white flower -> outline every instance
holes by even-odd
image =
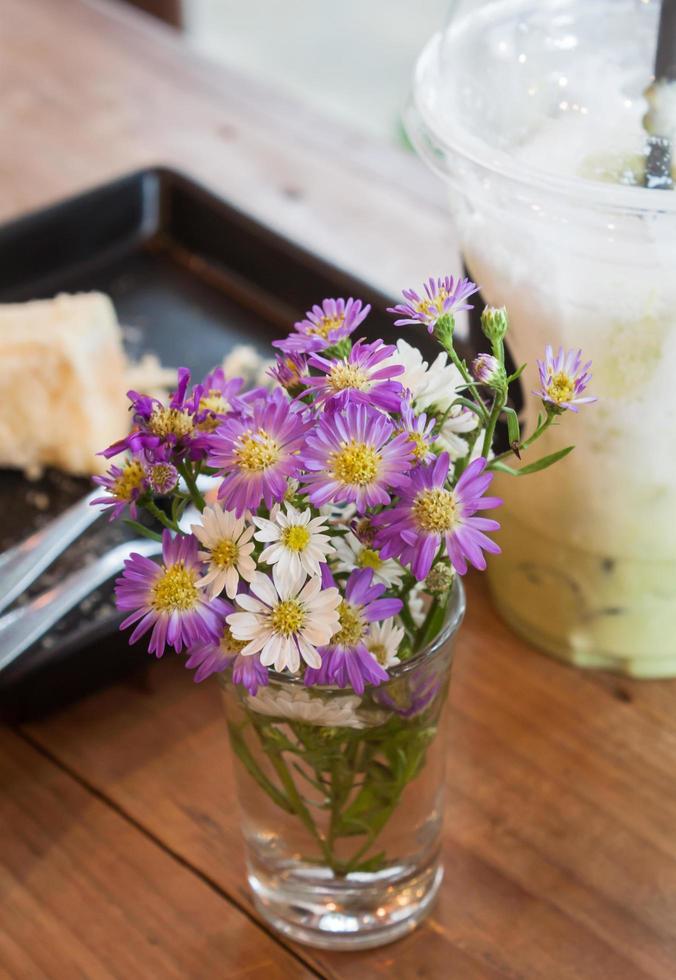
[[[243,377],[247,387],[254,385],[270,388],[274,386],[275,382],[267,373],[270,368],[276,361],[263,358],[252,345],[237,344],[223,360],[222,367],[227,378]]]
[[[243,377],[247,380],[253,379],[260,369],[263,359],[254,347],[250,345],[237,344],[225,357],[221,363],[226,377]]]
[[[326,645],[339,626],[338,607],[341,602],[337,588],[322,589],[320,577],[312,577],[305,583],[305,575],[295,580],[285,580],[276,586],[268,576],[257,571],[251,579],[250,594],[238,594],[235,601],[242,611],[230,614],[226,620],[235,638],[248,643],[240,653],[245,656],[260,653],[260,661],[265,667],[273,666],[276,671],[288,670],[298,672],[302,660],[315,669],[321,667],[321,658],[316,648]]]
[[[415,584],[408,595],[408,607],[415,626],[420,627],[424,621],[426,613],[425,612],[423,594],[424,582],[420,582]]]
[[[398,656],[398,651],[405,634],[404,628],[396,625],[394,619],[389,619],[379,623],[372,623],[365,639],[365,646],[383,668],[387,669],[400,663]]]
[[[335,525],[347,525],[357,513],[356,503],[339,503],[331,502],[318,508],[321,515],[328,519],[329,523]]]
[[[251,555],[254,549],[254,544],[251,540],[254,530],[253,525],[246,526],[244,518],[237,518],[233,512],[224,511],[219,503],[205,508],[201,516],[201,523],[191,525],[191,530],[206,550],[199,551],[199,557],[204,561],[209,563],[209,570],[198,583],[202,587],[207,587],[211,598],[219,595],[225,587],[227,597],[232,598],[236,595],[240,577],[250,582],[255,570],[255,563]]]
[[[410,390],[417,410],[425,411],[434,405],[443,414],[461,393],[456,390],[463,387],[464,381],[457,368],[449,362],[446,352],[441,352],[430,366],[424,361],[421,351],[400,338],[396,344],[397,352],[387,363],[394,362],[405,367],[405,372],[396,378],[404,387]]]
[[[465,457],[468,452],[468,442],[460,436],[472,432],[477,428],[478,419],[475,413],[461,406],[456,406],[451,410],[435,440],[435,444],[448,453],[452,461]],[[481,446],[481,437],[476,441]]]
[[[263,387],[272,390],[278,385],[276,378],[270,374],[271,369],[275,367],[277,363],[275,359],[264,359],[254,380],[254,384],[258,387]]]
[[[327,727],[364,728],[366,723],[358,717],[357,711],[360,705],[360,698],[353,695],[348,696],[316,695],[303,688],[295,688],[288,690],[280,690],[269,687],[261,687],[255,697],[248,696],[245,700],[251,709],[261,714]]]
[[[310,509],[301,512],[288,503],[285,514],[281,507],[275,508],[271,514],[272,520],[253,516],[253,521],[259,529],[254,536],[256,540],[268,544],[260,556],[260,560],[273,566],[273,579],[276,585],[299,578],[304,572],[309,575],[321,576],[320,563],[326,562],[327,556],[334,553],[334,549],[327,534],[326,517],[313,517]]]
[[[379,556],[379,552],[360,542],[354,533],[349,532],[344,536],[340,535],[334,538],[336,558],[332,564],[337,572],[351,573],[355,568],[371,568],[373,572],[373,580],[382,583],[388,587],[393,587],[397,588],[401,585],[403,577],[403,570],[400,564],[394,559],[383,560]]]

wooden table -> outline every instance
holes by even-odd
[[[469,581],[469,612],[457,652],[448,735],[449,784],[444,851],[446,877],[434,913],[418,931],[390,947],[366,953],[332,955],[284,942],[259,925],[244,882],[242,851],[226,735],[216,685],[194,686],[176,658],[156,663],[145,673],[40,723],[0,732],[0,977],[18,980],[217,978],[413,978],[674,979],[676,973],[676,689],[673,683],[638,683],[569,669],[528,649],[497,621],[478,577]],[[129,10],[71,0],[0,0],[0,219],[146,163],[164,162],[183,167],[252,212],[388,289],[445,267],[454,245],[433,183],[409,160],[327,124],[224,71],[196,61],[172,34]]]

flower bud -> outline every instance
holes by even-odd
[[[178,481],[178,473],[175,467],[169,463],[156,463],[148,466],[146,473],[149,485],[154,493],[163,496],[172,492],[176,486]]]
[[[506,307],[498,308],[487,306],[484,310],[481,317],[481,324],[484,335],[493,343],[499,342],[503,340],[508,330],[509,325]]]
[[[276,363],[269,370],[268,374],[292,395],[299,394],[304,388],[303,380],[307,373],[307,361],[302,355],[292,354],[287,354],[276,359]]]
[[[455,328],[455,317],[450,313],[443,313],[436,321],[434,327],[434,335],[442,347],[447,350],[452,345],[452,341]]]
[[[376,530],[368,517],[361,517],[352,527],[353,532],[360,542],[367,547],[373,544],[376,534]]]
[[[437,563],[430,571],[425,581],[424,588],[431,595],[447,593],[453,583],[455,573],[453,569],[450,565],[443,563]]]
[[[477,356],[472,365],[472,370],[475,378],[478,382],[486,385],[492,388],[499,389],[503,388],[506,383],[506,374],[503,366],[495,356],[483,353]]]

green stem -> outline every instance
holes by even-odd
[[[202,514],[206,506],[206,502],[203,496],[197,486],[195,475],[190,464],[183,462],[177,466],[178,471],[183,478],[190,493],[191,498],[194,504]]]
[[[148,500],[144,505],[147,510],[166,528],[177,533],[180,530],[177,524],[173,521],[151,500]]]
[[[125,518],[124,523],[142,536],[158,542],[162,542],[162,535],[146,527],[139,522],[129,518]]]
[[[407,631],[411,636],[412,639],[416,632],[416,627],[412,617],[412,615],[408,606],[408,598],[405,598],[399,615],[402,622]]]
[[[474,447],[481,433],[481,429],[478,428],[470,433],[470,437],[467,441],[468,445],[467,452],[464,457],[457,460],[455,464],[455,482],[456,482],[468,466],[473,454]]]
[[[416,634],[414,642],[414,653],[419,652],[425,644],[426,638],[437,612],[439,601],[438,597],[434,597],[424,621]]]
[[[520,451],[526,450],[544,434],[547,430],[556,420],[556,416],[550,413],[528,439],[521,443],[519,447]],[[489,468],[493,468],[496,464],[508,459],[513,458],[514,454],[511,449],[493,458],[489,464]]]
[[[291,814],[295,814],[295,810],[288,800],[262,771],[254,759],[246,744],[245,740],[238,728],[232,722],[229,727],[231,742],[234,751],[244,766],[255,781],[280,808]]]
[[[281,752],[274,750],[268,745],[267,750],[268,757],[276,771],[284,788],[287,797],[296,814],[319,844],[324,858],[330,866],[334,867],[334,860],[332,850],[328,845],[326,841],[319,831],[310,813],[297,790],[294,780],[285,763]]]
[[[476,384],[469,371],[465,362],[460,359],[451,342],[447,345],[443,345],[452,362],[460,372],[477,405],[481,409],[482,415],[482,419],[485,421],[487,417],[485,404],[480,394]]]
[[[506,391],[497,391],[495,395],[491,412],[485,432],[482,450],[482,456],[486,459],[492,446],[495,430],[500,414],[506,403],[507,393]]]

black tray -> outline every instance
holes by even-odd
[[[269,356],[271,340],[286,334],[299,315],[326,296],[356,296],[374,307],[363,332],[371,338],[395,339],[398,333],[385,309],[390,300],[242,214],[184,176],[162,167],[136,173],[0,227],[0,302],[20,301],[51,296],[62,291],[102,290],[112,297],[120,321],[129,331],[133,355],[154,351],[167,366],[187,365],[199,378],[238,343],[251,343]],[[119,619],[112,602],[111,582],[66,616],[45,638],[0,675],[0,715],[13,720],[33,716],[113,680],[147,661],[142,644],[132,650],[117,632]],[[87,492],[89,483],[49,471],[42,480],[30,484],[17,472],[0,471],[0,551],[29,534]],[[31,596],[131,534],[124,526],[101,520],[33,585]],[[415,338],[430,354],[436,353],[421,330]]]

